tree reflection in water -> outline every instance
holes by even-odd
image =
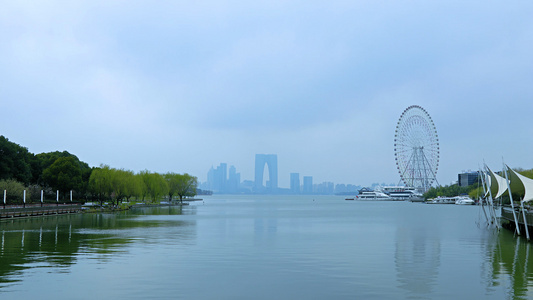
[[[501,230],[492,246],[490,253],[491,269],[490,276],[488,284],[489,288],[500,285],[510,284],[508,291],[509,299],[533,299],[533,294],[530,290],[533,285],[533,262],[531,242],[527,242],[524,238],[515,236],[510,232],[506,230]]]
[[[77,257],[82,254],[92,255],[103,262],[113,259],[114,255],[128,251],[128,245],[150,238],[142,233],[150,228],[173,227],[181,228],[173,238],[185,241],[195,239],[194,220],[185,220],[180,216],[184,214],[181,206],[169,206],[167,207],[154,207],[130,210],[126,212],[112,213],[61,215],[45,217],[5,220],[0,222],[0,289],[5,286],[22,280],[24,271],[31,268],[52,267],[59,272],[69,272],[69,266],[76,263]],[[186,213],[194,213],[194,210],[188,209]]]

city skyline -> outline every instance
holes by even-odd
[[[207,173],[207,181],[200,183],[200,188],[218,193],[227,193],[225,194],[240,193],[271,194],[273,193],[294,194],[314,194],[353,193],[363,186],[352,183],[343,183],[328,181],[317,183],[313,183],[313,175],[304,175],[300,183],[300,173],[290,173],[290,181],[286,187],[284,183],[277,182],[278,175],[277,154],[255,154],[255,175],[254,180],[248,179],[241,180],[241,174],[237,173],[237,169],[234,165],[230,165],[228,172],[228,164],[223,162],[216,166],[212,166]],[[379,185],[392,185],[394,184],[376,183],[372,183],[372,187]]]

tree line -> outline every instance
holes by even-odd
[[[177,196],[181,202],[186,197],[196,195],[197,183],[197,178],[188,174],[167,173],[165,174],[153,173],[146,170],[138,173],[122,169],[115,169],[105,165],[97,167],[91,167],[74,155],[66,151],[61,152],[57,151],[53,152],[34,154],[24,147],[10,141],[5,136],[0,136],[0,191],[6,190],[7,203],[21,203],[24,189],[29,202],[40,202],[40,191],[43,190],[46,201],[56,201],[56,191],[60,190],[60,198],[64,201],[69,196],[71,189],[75,199],[81,201],[110,201],[117,204],[121,201],[135,199],[154,202],[166,197],[171,201]]]
[[[146,170],[136,174],[132,171],[121,169],[115,169],[103,164],[98,168],[94,168],[88,182],[89,191],[98,201],[102,202],[105,200],[118,204],[124,201],[130,201],[130,199],[138,199],[144,201],[156,202],[164,197],[171,201],[176,197],[182,202],[184,197],[191,197],[196,195],[197,183],[197,178],[188,174],[166,173],[165,174],[153,173]]]

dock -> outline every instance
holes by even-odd
[[[41,216],[50,215],[65,214],[76,213],[80,212],[82,208],[81,204],[47,204],[42,206],[40,205],[21,205],[0,207],[0,219],[18,218],[25,217]]]
[[[525,232],[525,224],[527,224],[529,232],[533,232],[533,212],[526,208],[523,213],[520,207],[515,207],[515,212],[517,219],[520,232]],[[515,223],[513,212],[512,208],[508,206],[501,206],[501,214],[502,226],[514,231],[517,225]],[[525,222],[523,221],[525,216]]]

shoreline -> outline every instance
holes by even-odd
[[[122,207],[107,206],[105,205],[83,205],[79,203],[67,204],[66,203],[60,204],[46,204],[42,206],[39,204],[17,205],[11,205],[3,207],[0,207],[0,221],[27,218],[51,216],[55,215],[66,214],[95,213],[104,213],[119,212],[129,210],[133,208],[154,207],[177,206],[186,206],[190,204],[185,202],[183,203],[178,202],[176,203],[151,203],[147,204],[141,203],[137,203],[126,205]],[[201,199],[197,200],[191,200],[194,201],[200,201]]]

